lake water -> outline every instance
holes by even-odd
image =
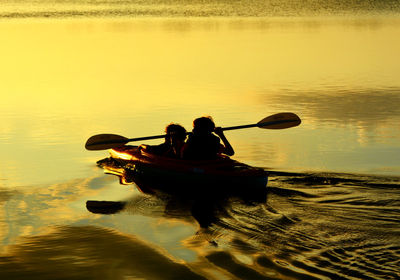
[[[396,1],[360,1],[350,4],[337,1],[138,1],[2,1],[0,8],[1,63],[0,68],[0,242],[0,279],[400,279],[400,75],[400,4]],[[107,151],[86,151],[83,146],[90,136],[101,133],[114,133],[129,137],[159,135],[170,122],[178,122],[190,130],[193,118],[210,114],[219,126],[249,125],[277,112],[295,112],[303,121],[299,127],[282,130],[247,129],[225,132],[235,150],[235,159],[271,171],[266,202],[243,201],[233,198],[200,202],[213,222],[208,228],[201,228],[192,211],[199,201],[145,194],[134,185],[120,185],[118,177],[105,174],[95,162],[109,155]],[[123,202],[124,208],[109,214],[92,213],[86,206],[87,200]],[[160,143],[154,139],[147,144]]]

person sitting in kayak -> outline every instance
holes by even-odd
[[[214,122],[211,117],[202,117],[194,120],[192,133],[189,133],[189,137],[184,146],[182,152],[182,156],[184,159],[203,160],[213,159],[217,158],[218,154],[225,154],[230,156],[234,155],[234,151],[232,147],[227,139],[224,134],[221,127],[215,127]],[[219,143],[222,139],[223,144]],[[214,136],[213,132],[216,134]],[[217,135],[220,137],[215,136]]]
[[[139,146],[139,149],[143,149],[147,152],[158,155],[176,158],[181,158],[181,151],[184,145],[186,137],[186,129],[182,126],[178,124],[172,123],[166,127],[165,132],[166,133],[165,142],[161,144],[153,146],[151,145],[145,145],[143,144]]]

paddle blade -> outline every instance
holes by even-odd
[[[280,113],[272,115],[264,119],[257,123],[258,128],[271,129],[283,129],[293,127],[300,125],[301,121],[301,119],[295,114],[293,113],[288,112],[284,113]]]
[[[88,150],[101,150],[110,149],[122,146],[129,142],[129,139],[125,137],[119,135],[111,134],[98,134],[100,135],[95,135],[89,138],[85,144],[85,148]]]

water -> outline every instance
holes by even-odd
[[[36,17],[40,18],[47,17],[53,18],[68,17],[162,17],[210,17],[214,16],[243,17],[310,16],[321,15],[347,15],[380,14],[385,15],[399,12],[399,4],[397,0],[348,1],[328,0],[324,1],[314,0],[301,1],[297,0],[284,1],[280,0],[262,1],[263,0],[235,1],[216,0],[212,1],[188,0],[113,0],[109,1],[93,0],[82,1],[72,0],[65,0],[61,1],[47,0],[37,1],[33,0],[10,0],[4,1],[0,16],[6,18],[29,18]]]
[[[396,279],[400,278],[399,261],[400,109],[400,56],[400,27],[398,1],[341,2],[336,1],[84,1],[3,1],[0,8],[0,26],[2,62],[0,69],[0,154],[0,279],[299,279]],[[90,152],[83,149],[86,139],[97,133],[114,133],[130,137],[158,135],[170,121],[179,122],[190,130],[192,119],[202,115],[212,115],[218,125],[227,126],[255,123],[269,115],[286,111],[294,112],[302,118],[302,126],[280,131],[253,129],[226,132],[236,152],[235,159],[271,170],[267,202],[245,201],[235,198],[197,200],[141,193],[135,185],[120,185],[117,177],[108,175],[95,165],[96,161],[108,155],[106,151]],[[107,201],[125,206],[112,214],[95,214],[86,207],[86,201]],[[206,228],[200,228],[199,213],[212,224]]]

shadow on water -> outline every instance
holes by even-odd
[[[201,262],[207,267],[211,265],[228,278],[251,279],[398,279],[399,273],[398,268],[400,252],[400,241],[398,237],[399,214],[400,208],[399,199],[400,179],[396,177],[383,177],[368,175],[329,173],[289,173],[274,171],[269,171],[268,195],[255,194],[251,197],[216,192],[214,197],[208,193],[186,193],[178,196],[176,192],[168,193],[165,189],[160,190],[120,169],[116,168],[107,171],[119,177],[121,184],[135,184],[148,199],[137,197],[124,201],[87,201],[87,209],[93,213],[110,214],[122,211],[136,213],[141,209],[143,215],[161,215],[168,218],[196,221],[201,227],[195,236],[183,241],[186,247],[198,251]],[[206,241],[208,249],[204,247]]]
[[[106,159],[97,163],[108,173],[119,177],[120,184],[125,185],[135,185],[139,191],[152,198],[159,204],[165,205],[164,214],[168,217],[175,217],[179,216],[184,217],[189,215],[195,219],[201,228],[207,228],[218,221],[220,216],[224,216],[225,210],[232,201],[239,201],[244,204],[249,205],[266,202],[267,196],[266,188],[262,189],[243,186],[243,190],[219,184],[201,185],[197,185],[196,182],[191,182],[186,185],[171,185],[157,179],[146,176],[141,176],[129,169],[123,167],[111,159]],[[114,214],[124,210],[129,211],[133,209],[137,209],[140,202],[136,196],[127,201],[101,201],[87,200],[86,207],[90,212],[100,214]]]

